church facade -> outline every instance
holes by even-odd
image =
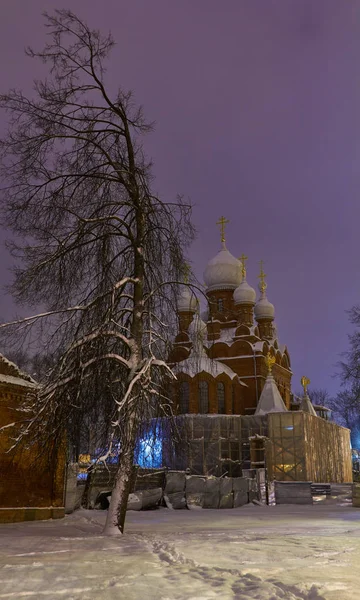
[[[291,383],[292,376],[290,356],[286,345],[280,344],[275,323],[275,310],[267,295],[266,276],[261,262],[259,278],[259,294],[247,283],[246,255],[236,258],[226,247],[224,229],[226,220],[222,217],[219,222],[222,227],[221,248],[204,270],[205,292],[208,308],[200,317],[199,300],[188,285],[184,286],[177,305],[179,329],[168,361],[176,375],[174,400],[177,429],[180,433],[174,449],[167,452],[165,464],[176,469],[189,469],[193,474],[238,477],[247,469],[265,468],[270,477],[281,481],[348,482],[352,480],[349,430],[327,420],[326,415],[316,413],[307,392],[308,378],[302,377],[304,394],[300,404],[292,402]],[[172,448],[168,442],[164,446]]]
[[[178,312],[179,332],[176,338],[170,361],[175,367],[178,379],[177,387],[178,413],[255,415],[268,372],[266,358],[269,353],[274,359],[272,374],[286,409],[291,409],[291,363],[287,347],[279,342],[274,317],[274,305],[267,299],[265,275],[261,264],[258,299],[255,290],[247,282],[245,255],[238,259],[228,251],[222,231],[220,252],[207,264],[204,273],[208,310],[200,316],[198,310],[198,300],[189,288],[185,287],[178,301]]]

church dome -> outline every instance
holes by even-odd
[[[238,287],[242,279],[242,263],[231,254],[223,242],[222,248],[214,258],[210,260],[205,269],[203,276],[208,291],[227,289],[234,289]]]
[[[265,294],[264,293],[256,304],[254,310],[256,320],[267,319],[273,319],[275,313],[274,304],[270,303]]]
[[[182,291],[177,301],[177,307],[179,312],[190,312],[194,313],[196,311],[198,302],[196,296],[188,286],[184,286]]]
[[[247,283],[246,279],[243,279],[239,286],[235,289],[233,297],[235,304],[255,304],[256,298],[256,293],[254,289]]]
[[[191,338],[192,337],[198,337],[202,339],[204,339],[205,336],[207,332],[207,326],[205,322],[201,319],[199,315],[195,315],[195,316],[192,322],[189,327],[188,332]]]

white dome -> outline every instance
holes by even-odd
[[[177,301],[177,307],[179,312],[195,312],[197,307],[197,299],[195,295],[189,287],[184,287]]]
[[[189,327],[188,332],[190,337],[198,337],[202,339],[204,339],[205,336],[207,332],[207,326],[205,322],[198,316],[200,315],[195,315],[195,316]]]
[[[194,318],[188,329],[189,337],[193,344],[193,351],[196,355],[201,356],[204,352],[204,343],[207,333],[207,327],[206,323],[202,320],[198,314],[195,314]]]
[[[208,291],[226,289],[234,289],[238,287],[242,279],[242,263],[231,254],[226,248],[224,242],[222,248],[220,251],[214,258],[210,260],[205,269],[203,276]]]
[[[256,320],[267,319],[273,319],[275,312],[274,305],[271,303],[264,294],[260,299],[255,305],[254,312]]]
[[[239,286],[235,289],[233,297],[235,304],[240,304],[244,303],[255,304],[256,298],[256,293],[254,289],[247,283],[246,279],[243,279]]]

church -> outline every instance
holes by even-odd
[[[178,312],[179,332],[176,338],[170,361],[176,364],[178,383],[179,413],[186,413],[248,415],[259,414],[262,409],[259,402],[268,374],[266,358],[269,354],[274,358],[272,373],[278,392],[275,409],[283,411],[291,408],[291,364],[287,346],[279,343],[276,325],[274,321],[275,311],[273,304],[267,298],[267,287],[262,260],[259,277],[259,298],[247,281],[246,264],[247,257],[243,254],[238,260],[226,248],[224,226],[227,220],[222,217],[219,222],[222,227],[220,252],[208,262],[204,272],[208,310],[200,317],[198,310],[199,302],[189,287],[185,287],[178,301]]]
[[[352,481],[350,439],[350,431],[328,420],[327,407],[313,407],[306,388],[310,382],[305,376],[301,381],[304,391],[301,403],[295,402],[291,390],[292,373],[290,355],[286,345],[280,343],[275,322],[275,308],[268,298],[266,278],[261,260],[258,286],[259,295],[247,280],[246,255],[236,258],[227,248],[225,238],[225,218],[221,217],[217,224],[221,227],[221,247],[216,256],[209,261],[204,270],[205,294],[208,309],[200,316],[199,299],[190,285],[183,285],[177,302],[178,330],[168,362],[176,375],[174,397],[176,427],[180,435],[174,447],[165,442],[163,449],[164,464],[176,469],[187,469],[196,474],[239,477],[247,469],[266,468],[268,477],[281,481],[346,482]]]

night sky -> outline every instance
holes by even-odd
[[[340,352],[347,349],[347,334],[352,330],[345,311],[358,302],[360,295],[360,143],[360,0],[107,0],[103,2],[71,0],[64,4],[50,0],[1,0],[0,19],[1,92],[16,86],[31,94],[32,79],[43,75],[43,67],[22,54],[28,44],[40,49],[45,39],[42,11],[68,7],[106,34],[110,29],[117,43],[108,65],[107,80],[111,89],[132,89],[150,121],[156,120],[156,130],[144,140],[146,152],[154,161],[154,191],[170,201],[179,193],[194,203],[194,222],[199,235],[191,250],[192,267],[200,279],[207,262],[220,248],[220,236],[215,223],[222,214],[231,220],[226,234],[228,249],[235,255],[248,254],[248,283],[256,286],[260,258],[265,260],[269,299],[275,306],[279,340],[288,345],[294,373],[293,390],[300,390],[299,378],[305,373],[314,387],[326,387],[333,394],[340,384],[333,377]],[[8,318],[16,311],[9,296],[0,296],[0,318]],[[3,248],[0,273],[3,284],[9,282],[9,258]],[[0,113],[0,132],[5,130],[6,116]]]

